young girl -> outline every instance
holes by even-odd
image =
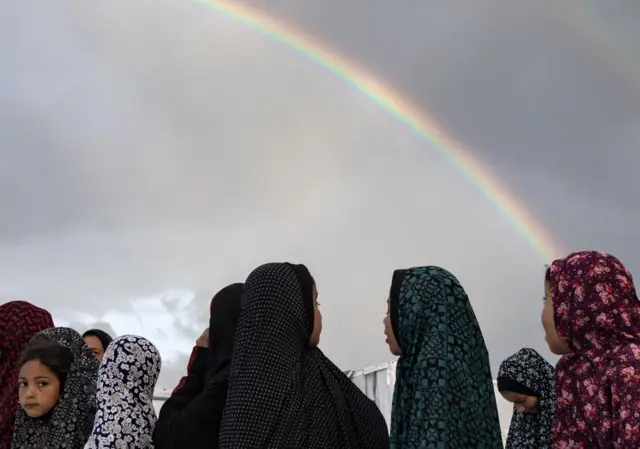
[[[242,299],[240,319],[234,341],[227,396],[221,421],[218,448],[223,449],[289,448],[321,449],[328,448],[353,449],[389,449],[387,425],[380,410],[354,383],[317,348],[321,331],[321,317],[318,307],[316,283],[305,266],[286,263],[272,263],[256,268],[248,277]]]
[[[605,253],[593,251],[584,251],[571,254],[565,258],[554,261],[546,279],[547,294],[542,320],[550,351],[562,356],[556,366],[556,410],[554,426],[554,448],[591,449],[618,448],[640,448],[640,388],[640,303],[631,274],[617,258]]]
[[[98,407],[93,430],[84,449],[128,448],[126,449],[153,449],[152,435],[156,422],[156,416],[152,401],[155,385],[161,369],[161,358],[158,350],[151,342],[141,336],[125,335],[115,339],[109,344],[99,369],[98,390],[97,397]]]
[[[551,449],[553,440],[553,427],[555,412],[555,368],[549,363],[532,348],[523,348],[502,362],[498,371],[497,386],[504,399],[514,404],[507,442],[505,448],[510,449],[528,448],[533,449]]]
[[[31,418],[42,418],[48,415],[58,401],[73,360],[73,355],[69,349],[51,340],[38,339],[26,349],[21,358],[18,380],[19,390],[19,403],[26,414]]]
[[[398,357],[391,418],[390,449],[446,448],[455,449],[503,449],[497,406],[492,381],[488,354],[482,333],[468,296],[456,277],[445,269],[435,266],[396,270],[393,274],[390,290],[388,312],[383,321],[390,351]]]
[[[36,448],[59,449],[82,449],[91,432],[96,410],[96,386],[98,363],[95,357],[76,331],[66,328],[53,328],[37,333],[21,357],[19,369],[19,398],[20,406],[16,412],[16,423],[12,449],[32,449]]]

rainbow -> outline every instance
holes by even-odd
[[[497,178],[473,156],[469,150],[449,136],[435,120],[413,105],[390,87],[377,80],[362,68],[338,55],[302,33],[262,12],[229,0],[197,0],[220,14],[246,26],[277,42],[297,52],[330,72],[357,90],[384,109],[397,120],[407,126],[432,148],[436,150],[450,163],[494,205],[544,261],[548,262],[555,257],[563,255],[563,251],[557,246],[544,228],[507,188],[498,182]]]

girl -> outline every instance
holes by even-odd
[[[546,279],[546,299],[542,319],[548,345],[552,352],[562,356],[556,366],[556,415],[554,427],[554,448],[588,449],[615,448],[640,448],[640,442],[640,342],[640,304],[631,274],[617,258],[602,252],[582,251],[553,262]]]
[[[76,331],[68,328],[53,328],[39,332],[30,343],[20,361],[19,384],[20,407],[16,413],[16,425],[12,449],[33,449],[37,448],[58,449],[82,449],[91,431],[96,409],[96,385],[98,362],[81,337]]]
[[[210,317],[206,348],[198,347],[192,367],[168,400],[162,406],[154,434],[154,442],[156,449],[216,449],[218,445],[218,434],[227,392],[228,380],[234,340],[241,309],[241,299],[245,284],[237,283],[226,287],[216,294],[210,303]]]
[[[219,448],[224,449],[321,449],[330,448],[353,449],[388,449],[388,431],[384,417],[373,402],[317,348],[321,330],[321,316],[318,308],[316,284],[305,266],[286,263],[270,263],[257,268],[247,277],[242,302],[242,309],[234,343],[228,391],[219,436]]]
[[[98,361],[101,362],[105,352],[108,346],[114,339],[107,333],[101,330],[97,329],[91,329],[87,331],[82,335],[85,342],[93,353],[94,353]]]
[[[19,398],[19,391],[16,367],[19,363],[20,356],[27,346],[30,339],[39,332],[54,326],[52,318],[49,312],[27,302],[19,301],[13,301],[0,306],[0,449],[9,449],[12,441],[16,409]]]
[[[85,449],[127,448],[132,449],[153,449],[152,435],[156,422],[156,417],[152,402],[154,389],[161,369],[161,357],[156,347],[149,341],[141,337],[130,335],[126,335],[117,338],[110,343],[105,353],[99,369],[98,390],[97,398],[98,406],[94,427]]]
[[[555,411],[555,368],[534,350],[529,348],[523,348],[502,362],[499,369],[497,381],[498,389],[503,397],[514,404],[514,408],[505,449],[518,449],[522,448],[541,449],[551,449],[553,440],[552,436]]]
[[[427,266],[395,271],[391,283],[388,312],[384,320],[387,342],[392,353],[400,356],[397,363],[391,423],[390,449],[440,448],[461,449],[502,449],[503,445],[488,355],[482,333],[466,293],[456,278],[446,270],[435,266]]]

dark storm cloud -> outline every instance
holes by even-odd
[[[355,368],[389,359],[381,324],[393,268],[437,263],[456,273],[471,296],[495,365],[523,345],[545,348],[539,321],[543,261],[481,195],[433,151],[359,93],[291,52],[195,3],[158,0],[93,2],[66,0],[36,10],[18,1],[4,7],[0,20],[0,57],[11,69],[0,71],[0,202],[6,211],[0,224],[0,299],[31,298],[80,329],[111,315],[109,323],[121,333],[144,330],[153,334],[165,356],[160,386],[171,389],[185,371],[190,347],[206,326],[210,297],[227,284],[242,281],[255,266],[268,261],[288,260],[307,263],[318,282],[324,318],[323,348],[343,368]],[[387,2],[362,0],[311,2],[284,0],[258,3],[368,67],[430,113],[473,150],[526,203],[565,247],[596,247],[619,254],[636,272],[640,267],[635,231],[640,224],[636,198],[640,115],[637,91],[614,68],[615,59],[595,50],[548,2],[405,2],[402,8]],[[607,15],[607,28],[618,22],[614,13]],[[129,325],[125,318],[135,314],[141,319]]]

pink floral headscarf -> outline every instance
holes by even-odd
[[[617,258],[603,252],[585,251],[571,254],[564,259],[553,261],[550,274],[551,291],[556,329],[561,339],[574,352],[562,357],[556,366],[556,418],[554,426],[554,449],[640,448],[640,305],[631,274]]]

